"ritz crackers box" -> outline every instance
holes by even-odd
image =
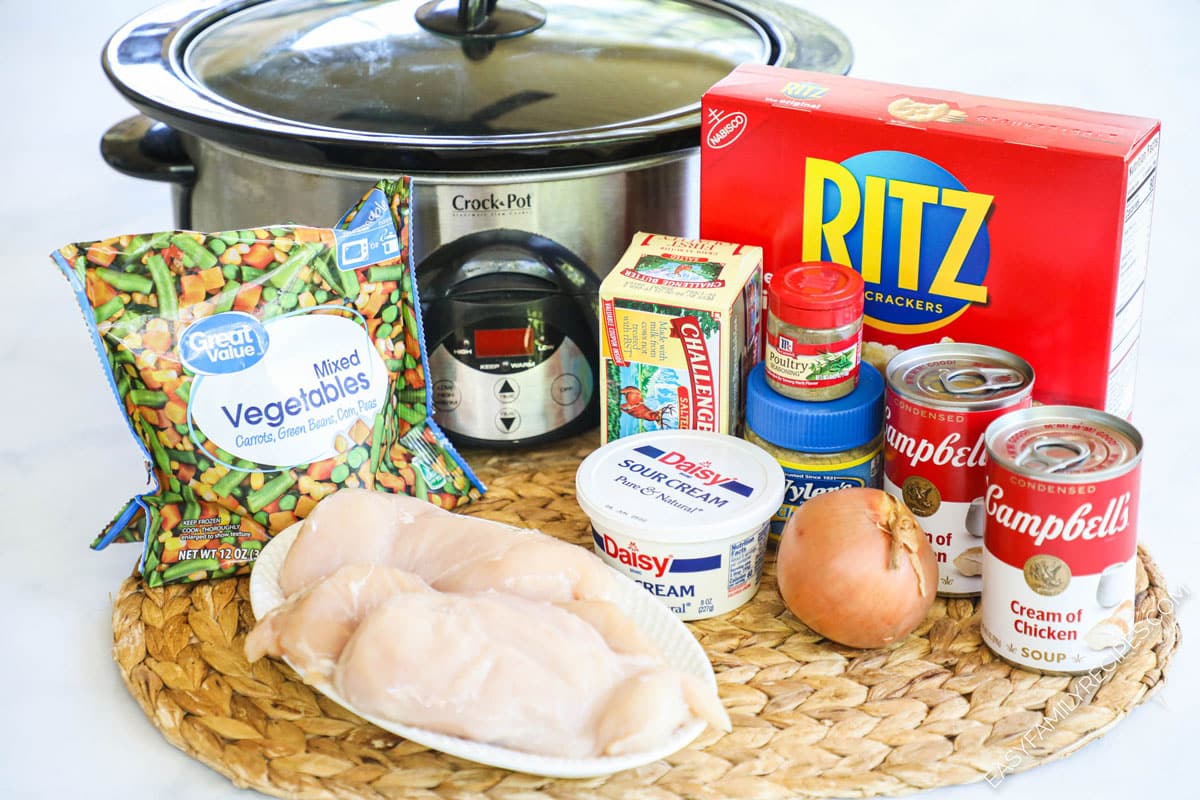
[[[744,388],[748,374],[759,358],[762,324],[761,247],[716,241],[698,240],[639,232],[600,286],[602,443],[649,430],[676,429],[738,434],[744,408]]]
[[[763,246],[765,282],[776,269],[798,261],[831,260],[858,269],[866,284],[864,338],[882,359],[909,347],[945,339],[998,346],[1028,359],[1036,370],[1035,400],[1089,406],[1130,417],[1159,143],[1159,123],[1153,120],[907,87],[773,67],[741,66],[704,95],[701,168],[701,236]]]

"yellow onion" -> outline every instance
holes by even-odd
[[[935,555],[916,518],[903,503],[879,489],[850,488],[818,495],[796,509],[783,530],[777,556],[777,583],[786,606],[803,624],[832,641],[858,648],[877,648],[898,642],[914,630],[925,618],[935,598],[938,571]]]

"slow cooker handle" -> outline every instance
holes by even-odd
[[[132,177],[189,186],[194,182],[196,170],[183,148],[178,131],[143,115],[136,115],[115,124],[103,135],[100,146],[102,156],[109,166],[121,173]]]

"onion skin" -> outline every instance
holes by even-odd
[[[915,518],[904,504],[879,489],[850,488],[818,495],[797,508],[784,528],[778,550],[776,573],[779,589],[787,608],[810,629],[835,642],[857,648],[880,648],[899,642],[923,622],[936,596],[938,569],[933,550]]]

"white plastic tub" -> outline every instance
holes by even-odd
[[[782,502],[785,485],[782,467],[763,449],[732,436],[698,431],[653,431],[615,440],[587,456],[576,475],[577,500],[592,521],[594,547],[601,558],[667,604],[682,620],[697,620],[729,612],[749,601],[759,586],[767,543],[769,521]]]

